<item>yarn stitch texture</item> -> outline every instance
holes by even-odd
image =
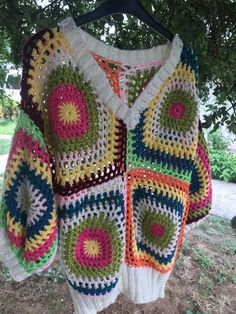
[[[126,51],[107,45],[76,26],[72,18],[68,17],[60,23],[58,27],[42,29],[28,39],[23,50],[23,67],[21,85],[21,102],[19,106],[19,115],[14,133],[4,176],[0,209],[0,260],[5,264],[16,281],[20,281],[49,267],[58,253],[67,284],[71,294],[76,313],[92,314],[104,309],[115,301],[119,293],[123,292],[135,303],[151,302],[164,295],[164,288],[173,268],[180,249],[185,227],[201,220],[210,212],[212,201],[212,186],[211,169],[208,150],[200,119],[197,92],[198,69],[196,56],[191,48],[186,46],[176,34],[172,42],[145,50]]]

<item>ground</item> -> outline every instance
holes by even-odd
[[[207,219],[197,227],[184,235],[183,244],[174,269],[166,286],[165,293],[165,298],[147,304],[137,305],[122,294],[120,294],[115,303],[98,314],[152,314],[156,313],[165,314],[175,314],[179,313],[190,314],[195,314],[236,313],[236,233],[232,230],[229,220],[212,215],[209,215]],[[36,275],[31,277],[20,283],[14,282],[10,277],[5,268],[0,265],[0,314],[51,314],[55,313],[60,314],[73,314],[73,307],[71,298],[66,285],[60,271],[60,268],[56,262],[48,271],[44,271],[40,276]]]

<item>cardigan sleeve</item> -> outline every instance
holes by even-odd
[[[13,278],[17,281],[21,281],[34,272],[41,271],[51,264],[56,252],[58,242],[56,209],[52,185],[52,175],[50,167],[50,160],[42,133],[25,112],[21,109],[12,141],[6,167],[4,174],[0,205],[0,259],[8,269]]]
[[[211,167],[209,153],[205,136],[202,128],[200,119],[199,118],[198,137],[198,141],[195,159],[193,164],[193,168],[191,176],[189,196],[189,210],[187,218],[186,224],[190,224],[198,221],[206,216],[210,212],[212,205],[212,184]]]
[[[35,90],[40,90],[39,83],[36,79],[32,79],[36,68],[35,62],[39,61],[35,53],[40,50],[35,48],[36,37],[40,34],[36,34],[30,38],[24,48],[23,57],[23,67],[21,85],[21,102],[19,105],[19,113],[11,144],[3,179],[0,203],[0,260],[8,269],[11,275],[15,281],[21,281],[33,274],[33,273],[40,272],[50,265],[54,259],[58,246],[58,226],[56,204],[53,189],[53,185],[52,160],[44,134],[42,111],[37,108],[40,106],[40,98],[41,92],[36,93]],[[39,78],[40,74],[38,71],[37,75]],[[33,52],[35,54],[33,59],[32,57]]]

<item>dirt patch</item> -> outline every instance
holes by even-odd
[[[120,294],[115,302],[98,314],[147,314],[155,314],[159,313],[164,314],[174,314],[178,313],[195,314],[236,313],[236,233],[233,232],[230,225],[230,221],[210,215],[206,221],[201,224],[195,229],[191,231],[184,236],[181,252],[179,254],[174,270],[171,275],[165,289],[165,298],[145,304],[139,305],[135,304],[124,295]],[[72,300],[66,284],[60,271],[58,264],[54,263],[51,268],[44,272],[39,276],[35,275],[22,282],[18,283],[13,281],[6,270],[0,264],[0,314],[50,314],[54,313],[61,314],[67,313],[74,314]]]

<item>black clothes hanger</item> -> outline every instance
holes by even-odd
[[[153,30],[158,32],[171,42],[174,36],[170,31],[160,24],[149,14],[138,0],[107,0],[94,10],[88,13],[78,17],[74,18],[75,24],[78,26],[94,21],[102,17],[108,16],[114,14],[121,13],[126,14],[130,14],[138,18],[153,29]]]

